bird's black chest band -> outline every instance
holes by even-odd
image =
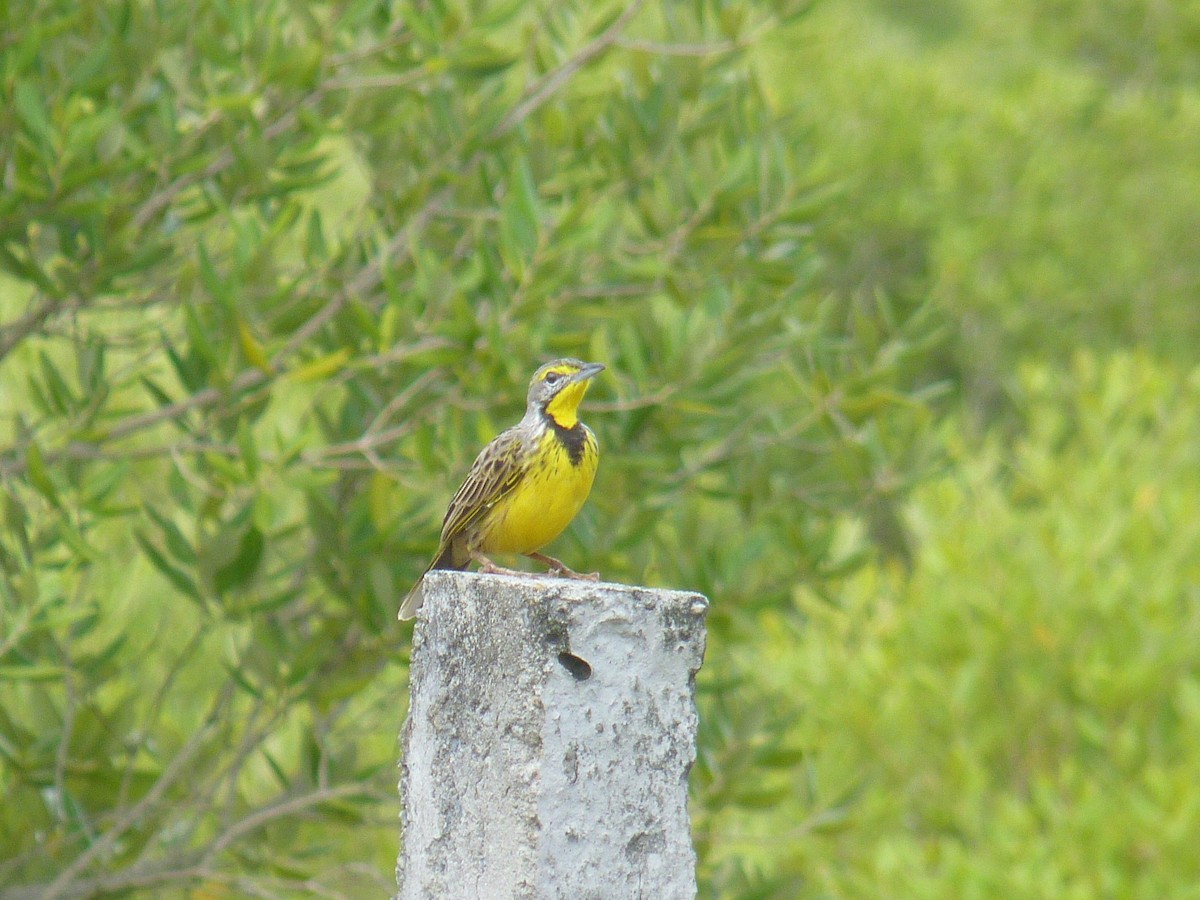
[[[566,451],[571,464],[576,466],[580,464],[583,458],[587,439],[587,431],[581,422],[577,422],[574,426],[567,428],[559,425],[553,417],[544,412],[544,418],[558,441],[562,444]]]

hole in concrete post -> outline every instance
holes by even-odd
[[[557,660],[572,676],[576,681],[586,681],[592,676],[592,668],[588,662],[582,658],[567,651],[558,652]]]

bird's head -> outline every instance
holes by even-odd
[[[528,408],[543,413],[554,421],[559,427],[572,428],[578,421],[577,409],[588,388],[591,378],[606,368],[601,363],[586,363],[576,359],[567,358],[553,361],[542,366],[535,372],[531,380],[528,396]]]

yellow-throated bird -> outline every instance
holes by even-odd
[[[508,572],[494,565],[484,553],[520,553],[549,566],[552,572],[563,576],[596,579],[596,574],[580,575],[553,558],[537,552],[561,533],[580,510],[590,491],[598,463],[598,446],[594,434],[578,419],[578,407],[593,377],[605,368],[602,364],[563,358],[544,365],[534,373],[529,387],[526,412],[520,423],[497,436],[480,453],[447,509],[436,557],[427,569],[464,569],[472,561],[479,562],[483,572]],[[401,604],[399,619],[413,619],[423,600],[423,575]]]

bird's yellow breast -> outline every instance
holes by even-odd
[[[598,463],[598,450],[594,436],[587,430],[582,453],[577,462],[572,462],[567,448],[553,430],[547,430],[541,439],[529,471],[512,492],[497,504],[478,548],[485,553],[530,553],[538,550],[556,538],[574,518],[589,495]]]

